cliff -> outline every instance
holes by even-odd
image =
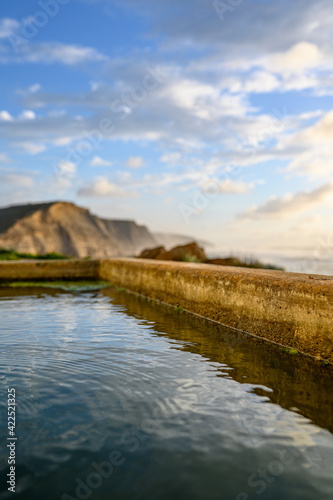
[[[139,226],[133,221],[102,219],[92,214],[86,209],[79,207],[72,203],[61,202],[16,206],[0,209],[0,248],[12,248],[21,253],[43,254],[51,252],[56,252],[67,256],[80,257],[90,256],[96,258],[118,256],[135,255],[145,247],[156,245],[156,240],[145,226]]]

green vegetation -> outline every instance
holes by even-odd
[[[240,261],[239,267],[240,266],[248,268],[260,269],[275,270],[279,270],[284,271],[286,270],[282,267],[277,266],[272,264],[266,264],[256,259],[250,258],[248,259],[243,260],[245,261]]]
[[[228,265],[232,266],[250,268],[258,269],[277,270],[285,271],[286,270],[282,267],[277,266],[272,264],[268,264],[264,263],[257,259],[253,257],[237,258],[239,257],[232,256],[227,259],[224,259],[228,261]]]
[[[189,253],[187,253],[182,257],[182,261],[185,262],[201,263],[201,261],[195,256]]]
[[[8,261],[9,260],[32,259],[43,259],[47,260],[56,259],[56,260],[63,259],[67,259],[70,258],[55,252],[51,252],[43,255],[35,255],[27,253],[20,253],[16,251],[13,249],[5,249],[1,248],[0,251],[0,260],[4,260]]]
[[[76,281],[58,281],[46,282],[41,281],[25,282],[21,281],[17,282],[0,283],[0,287],[23,288],[28,288],[32,287],[45,288],[59,289],[72,292],[77,292],[99,290],[105,288],[110,287],[110,283],[103,281],[93,281],[80,280]]]
[[[173,306],[173,308],[175,311],[182,312],[184,311],[184,309],[178,306]]]
[[[286,348],[282,348],[280,349],[287,353],[293,355],[298,355],[300,354],[298,350],[294,348],[290,348],[284,347]]]
[[[268,264],[264,263],[257,259],[253,257],[248,257],[242,258],[231,255],[230,257],[224,258],[219,259],[219,258],[211,260],[203,261],[196,256],[190,253],[186,253],[181,259],[183,262],[202,263],[211,263],[220,265],[240,267],[258,269],[278,270],[285,271],[285,269],[281,267],[272,264]]]

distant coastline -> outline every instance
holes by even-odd
[[[256,258],[261,261],[265,262],[269,262],[277,266],[285,268],[287,272],[328,275],[333,276],[333,258],[323,257],[322,258],[318,257],[313,253],[294,255],[288,255],[287,253],[259,252],[254,253],[250,252],[227,252],[224,250],[215,249],[211,250],[207,249],[207,254],[210,259],[217,258],[221,255],[231,253],[237,257],[243,258],[249,256]]]

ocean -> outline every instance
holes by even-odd
[[[333,255],[320,257],[316,252],[288,254],[289,253],[257,252],[242,252],[221,250],[217,250],[214,248],[207,252],[208,258],[213,258],[226,257],[232,255],[241,258],[255,258],[266,264],[273,264],[277,266],[282,267],[288,272],[292,272],[310,274],[328,275],[333,276]]]

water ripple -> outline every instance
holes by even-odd
[[[184,499],[211,500],[235,498],[243,492],[249,498],[256,495],[249,479],[262,470],[271,471],[272,482],[265,485],[272,500],[281,498],[311,500],[330,498],[328,492],[333,486],[330,467],[333,457],[333,445],[328,408],[332,397],[324,372],[318,380],[318,368],[286,364],[286,353],[273,353],[261,343],[245,342],[235,334],[161,306],[143,303],[142,299],[110,291],[75,294],[40,291],[19,296],[1,300],[0,379],[4,387],[16,387],[19,447],[18,462],[18,499],[57,499],[66,493],[74,498],[77,477],[83,482],[95,470],[93,465],[108,461],[112,450],[118,450],[124,459],[123,464],[93,492],[96,500],[109,498],[170,500],[173,496]],[[289,458],[288,469],[274,476],[273,472],[284,456]],[[315,389],[316,380],[323,382],[320,395]],[[293,387],[289,382],[288,369],[292,372]],[[0,490],[4,499],[8,497],[6,490]],[[322,428],[313,421],[317,419],[323,422]],[[309,389],[311,383],[311,396],[303,397]],[[5,401],[0,401],[1,411],[5,409]]]

